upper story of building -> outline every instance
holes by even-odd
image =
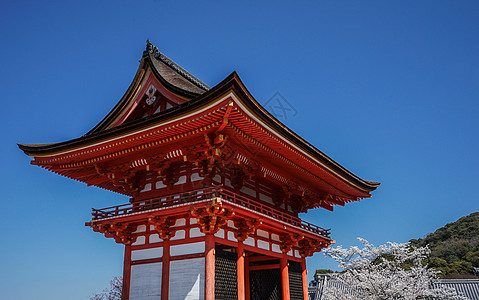
[[[184,192],[221,185],[222,191],[243,197],[288,216],[297,218],[297,214],[318,207],[333,210],[333,206],[370,197],[370,193],[378,187],[380,183],[360,179],[292,131],[271,114],[256,101],[235,72],[211,88],[164,55],[154,46],[147,42],[138,70],[126,93],[101,122],[83,136],[63,142],[47,144],[19,144],[20,148],[33,159],[31,163],[63,176],[131,197],[131,203],[136,204],[168,195],[180,195]]]

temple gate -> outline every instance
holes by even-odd
[[[33,159],[32,163],[60,175],[131,197],[128,204],[92,210],[92,219],[85,225],[125,246],[123,299],[241,299],[308,299],[305,258],[332,244],[330,231],[300,219],[297,214],[317,207],[332,210],[334,206],[368,197],[380,183],[363,180],[351,173],[289,129],[268,112],[252,97],[235,71],[212,89],[176,64],[148,42],[135,77],[124,96],[105,118],[83,137],[59,143],[18,146]]]

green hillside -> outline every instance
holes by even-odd
[[[473,271],[473,267],[479,267],[479,212],[475,212],[443,227],[438,229],[433,233],[429,234],[423,239],[414,239],[410,241],[412,245],[420,247],[427,245],[431,250],[431,255],[428,261],[428,265],[440,271],[444,277],[457,277],[472,276]]]

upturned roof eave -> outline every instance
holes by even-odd
[[[240,99],[244,105],[248,107],[260,119],[279,134],[305,152],[312,156],[321,163],[327,166],[342,177],[354,183],[365,191],[370,192],[376,189],[381,183],[363,180],[346,169],[287,127],[260,105],[246,88],[235,71],[221,82],[207,92],[192,100],[169,109],[147,118],[135,121],[102,131],[97,132],[64,142],[48,144],[29,145],[27,144],[19,144],[20,149],[30,156],[43,156],[62,151],[63,152],[84,145],[121,136],[125,134],[134,132],[148,126],[159,125],[164,121],[181,114],[185,114],[192,110],[207,104],[217,99],[217,97],[222,95],[232,90]]]
[[[140,86],[144,76],[146,74],[149,67],[156,78],[166,89],[175,94],[177,94],[185,98],[190,100],[197,97],[202,94],[188,91],[172,84],[167,81],[151,60],[155,59],[150,52],[144,51],[143,55],[140,61],[140,63],[134,78],[129,87],[118,103],[113,108],[103,119],[88,132],[84,135],[87,136],[99,132],[108,128],[115,119],[120,115],[123,110],[129,103],[136,89]],[[182,70],[184,70],[172,61],[168,59],[173,64]],[[187,73],[189,76],[198,81],[193,75]],[[170,66],[169,66],[173,71],[177,72],[179,71]],[[184,75],[177,73],[188,79]],[[198,86],[200,88],[204,88],[199,86]]]

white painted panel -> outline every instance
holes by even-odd
[[[179,179],[174,185],[178,185],[181,184],[186,183],[186,178],[188,178],[184,175],[182,176],[180,176]]]
[[[302,257],[300,255],[300,254],[298,250],[294,250],[294,256],[298,258]]]
[[[159,236],[159,234],[153,234],[149,236],[149,243],[153,243],[160,242],[162,241]]]
[[[162,267],[162,262],[156,263],[135,265],[131,266],[130,292],[129,299],[132,300],[161,300],[161,289]]]
[[[217,174],[211,179],[216,182],[221,183],[221,179],[222,180],[220,175]]]
[[[228,234],[228,240],[234,241],[238,241],[237,240],[234,235],[234,232],[229,231]]]
[[[201,232],[199,228],[191,228],[189,232],[189,236],[190,238],[204,236],[204,233]]]
[[[231,188],[233,188],[232,184],[231,183],[230,179],[226,178],[225,179],[225,186],[227,186]]]
[[[157,181],[155,186],[157,190],[158,189],[164,188],[167,186],[165,185],[164,185],[162,181]]]
[[[257,247],[263,249],[269,250],[269,243],[262,240],[257,240]]]
[[[216,237],[223,238],[225,237],[225,233],[223,229],[220,229],[215,235]]]
[[[205,250],[204,242],[196,242],[198,243],[193,243],[178,245],[172,245],[170,248],[170,255],[173,256],[183,255],[199,253],[203,253]]]
[[[232,220],[228,220],[227,223],[228,227],[232,228],[237,229],[234,225],[234,221]]]
[[[269,240],[269,233],[266,231],[259,229],[257,231],[257,235],[261,237],[268,238]]]
[[[293,211],[290,205],[289,206],[288,204],[287,209],[289,212],[293,212]]]
[[[282,252],[279,245],[277,244],[272,244],[272,249],[270,249],[274,252],[280,253]]]
[[[162,247],[157,247],[155,248],[144,249],[138,250],[133,250],[131,253],[131,259],[132,261],[139,260],[155,258],[159,258],[162,257],[163,251]]]
[[[153,231],[155,230],[155,226],[154,225],[150,225],[150,230]]]
[[[253,197],[256,197],[256,191],[245,186],[244,186],[239,190],[242,192]]]
[[[139,225],[134,233],[145,232],[146,230],[146,225]]]
[[[263,201],[267,202],[271,204],[273,204],[273,202],[272,198],[268,196],[261,193],[259,193],[259,199]]]
[[[255,246],[255,240],[253,238],[249,237],[244,241],[244,244],[252,246]]]
[[[271,238],[272,240],[280,242],[280,240],[279,235],[275,234],[271,234]]]
[[[193,173],[191,176],[191,180],[192,182],[201,180],[205,177],[198,176],[200,175],[197,173]]]
[[[293,256],[293,252],[291,249],[287,254],[287,255],[292,256]]]
[[[204,258],[198,258],[196,259],[192,259],[173,261],[170,262],[169,289],[169,300],[204,300],[204,284],[205,262]]]
[[[145,189],[143,189],[139,192],[144,192],[151,191],[152,185],[151,183],[147,183],[144,188]]]
[[[190,225],[197,224],[197,219],[195,218],[190,218]]]
[[[145,236],[138,236],[135,242],[131,244],[134,245],[141,245],[145,244],[146,239]]]
[[[170,239],[173,240],[184,239],[185,237],[185,230],[178,230],[177,232],[176,230],[175,236]]]
[[[180,219],[177,219],[175,223],[172,227],[185,226],[186,224],[186,219],[182,218],[178,218]]]

